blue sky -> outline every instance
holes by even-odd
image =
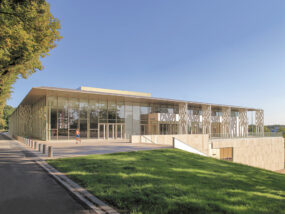
[[[151,92],[153,96],[206,102],[263,108],[265,112],[265,124],[285,124],[285,0],[279,0],[194,0],[98,0],[85,0],[81,1],[69,0],[49,0],[53,15],[61,21],[61,35],[64,37],[50,55],[42,60],[45,67],[44,71],[39,71],[26,80],[19,79],[14,86],[14,92],[8,104],[16,107],[32,87],[43,86],[50,86],[66,88],[77,88],[82,85],[105,88],[138,91]]]

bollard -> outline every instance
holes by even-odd
[[[43,154],[47,153],[46,152],[46,144],[43,144],[42,151]]]
[[[31,143],[29,138],[28,141],[28,146],[30,146],[30,142]]]
[[[39,144],[38,147],[38,151],[41,152],[42,150],[42,144]]]
[[[37,150],[37,142],[35,140],[34,145],[34,149]]]
[[[34,142],[35,141],[31,140],[31,144],[30,147],[33,148]]]
[[[53,157],[53,147],[52,146],[48,146],[48,157]]]

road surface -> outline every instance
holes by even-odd
[[[83,208],[79,203],[74,200],[68,192],[34,162],[30,160],[28,153],[24,152],[18,144],[14,141],[9,139],[4,135],[0,133],[0,214],[66,214],[86,214],[90,212]]]

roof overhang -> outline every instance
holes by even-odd
[[[190,101],[170,99],[143,96],[127,95],[102,92],[94,91],[87,91],[72,89],[59,88],[51,87],[36,87],[31,89],[24,99],[22,101],[20,105],[30,104],[34,104],[40,99],[46,96],[61,96],[73,98],[90,99],[94,99],[98,98],[105,99],[108,97],[120,101],[131,102],[142,103],[146,102],[151,103],[159,103],[163,104],[168,103],[176,104],[181,103],[187,103],[194,106],[210,105],[215,108],[229,107],[235,110],[239,110],[243,109],[249,111],[251,111],[262,110],[257,108],[242,107],[240,106],[224,105],[207,103]]]

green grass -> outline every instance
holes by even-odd
[[[241,214],[248,213],[270,213],[274,214],[281,213],[285,213],[285,175],[269,171],[243,165],[200,156],[174,149],[163,149],[161,150],[145,151],[98,155],[50,160],[48,162],[59,170],[66,173],[70,178],[77,182],[102,200],[116,208],[122,213],[171,213],[175,214],[182,213],[237,213]]]

